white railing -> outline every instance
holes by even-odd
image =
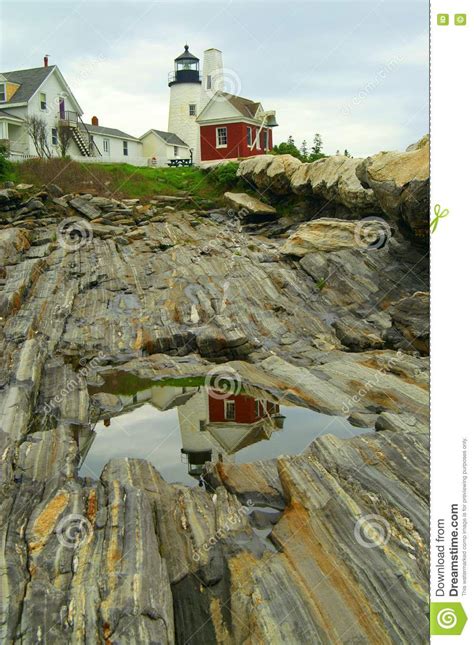
[[[8,156],[9,160],[13,162],[21,162],[26,160],[39,158],[39,156],[37,155],[21,152],[10,150]]]
[[[86,157],[78,155],[69,155],[71,159],[78,162],[91,163],[126,163],[131,165],[143,167],[148,165],[148,158],[144,157],[122,157],[124,156],[117,157],[112,156],[90,157]]]
[[[79,155],[67,155],[73,160],[77,162],[84,163],[100,164],[103,163],[125,163],[139,167],[144,167],[148,166],[153,167],[167,167],[169,159],[155,159],[153,160],[146,157],[126,157],[120,156],[116,157],[112,156],[90,157],[86,157]],[[8,159],[13,162],[20,162],[32,159],[39,159],[39,155],[21,152],[10,149]]]

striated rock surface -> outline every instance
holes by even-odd
[[[301,254],[282,251],[290,240],[249,232],[236,217],[219,219],[216,209],[182,210],[182,201],[152,200],[142,203],[82,195],[61,195],[59,189],[18,198],[18,191],[0,197],[0,512],[0,568],[2,596],[0,635],[1,643],[194,643],[410,643],[427,641],[428,364],[425,327],[427,264],[425,255],[407,241],[391,237],[385,245],[368,250],[340,243],[342,232],[322,235]],[[113,394],[90,394],[89,389],[117,373],[148,382],[205,377],[218,366],[237,373],[244,388],[287,406],[296,405],[373,424],[378,432],[342,441],[329,434],[313,442],[302,454],[249,464],[207,464],[207,489],[167,483],[145,459],[111,459],[97,481],[77,475],[99,414],[116,415],[122,406]],[[273,171],[282,191],[289,188],[284,159]],[[271,523],[258,511],[263,505],[274,509]],[[69,233],[63,221],[75,218]]]

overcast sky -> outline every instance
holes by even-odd
[[[262,102],[264,109],[276,109],[279,126],[274,132],[276,143],[292,134],[299,145],[304,138],[310,143],[315,132],[321,133],[326,154],[347,148],[354,156],[363,156],[382,150],[403,149],[429,131],[428,0],[358,2],[354,1],[244,0],[205,2],[197,0],[88,2],[1,2],[1,72],[41,66],[44,53],[50,54],[50,63],[59,66],[85,113],[85,121],[97,114],[102,125],[120,128],[137,137],[152,127],[167,130],[168,96],[167,75],[187,40],[194,55],[201,57],[204,49],[215,46],[223,51],[224,65],[237,80],[241,95]]]

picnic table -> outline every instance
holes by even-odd
[[[168,166],[172,167],[185,166],[192,166],[192,159],[188,158],[189,159],[181,159],[177,158],[179,159],[170,159],[168,162]]]

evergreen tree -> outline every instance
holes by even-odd
[[[306,140],[303,140],[300,150],[301,156],[303,161],[306,161],[308,157],[308,149]]]
[[[313,141],[313,145],[311,149],[312,154],[318,155],[317,154],[321,153],[323,144],[321,135],[319,133],[315,133]]]

